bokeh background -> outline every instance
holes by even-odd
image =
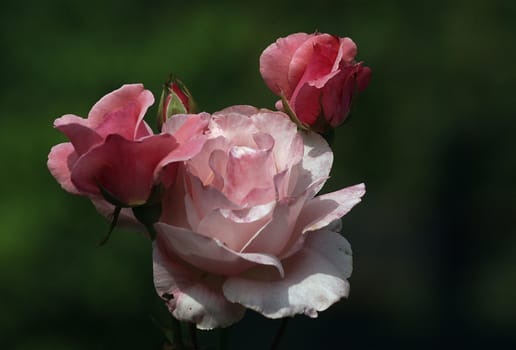
[[[365,181],[369,190],[363,202],[344,218],[344,234],[351,241],[355,255],[350,297],[322,313],[317,321],[297,316],[290,323],[282,343],[284,349],[432,349],[446,345],[474,349],[509,349],[516,344],[516,136],[515,94],[516,88],[516,1],[443,1],[221,1],[84,1],[3,1],[0,6],[0,349],[160,349],[164,339],[150,319],[166,315],[153,289],[150,243],[138,233],[117,229],[108,245],[98,249],[96,245],[108,227],[87,200],[63,192],[45,168],[49,147],[65,140],[51,125],[54,119],[68,112],[84,116],[100,97],[127,82],[141,82],[157,96],[169,72],[177,73],[187,84],[202,107],[211,112],[232,104],[249,104],[272,108],[276,99],[264,86],[258,71],[258,58],[262,50],[277,38],[297,31],[319,31],[352,37],[359,46],[358,58],[374,69],[370,87],[356,100],[350,120],[336,132],[334,171],[325,191]],[[231,328],[231,349],[267,349],[279,324],[249,311],[245,319]],[[148,113],[154,119],[155,106]]]

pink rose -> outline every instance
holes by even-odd
[[[161,171],[173,163],[190,158],[200,151],[205,138],[202,134],[208,122],[198,117],[192,117],[172,134],[165,132],[159,135],[153,135],[152,131],[143,120],[146,110],[154,101],[153,95],[140,84],[123,85],[120,89],[106,95],[94,105],[86,119],[73,115],[66,115],[56,119],[54,125],[69,138],[70,142],[63,143],[55,146],[51,149],[48,160],[48,169],[65,190],[92,198],[100,211],[107,215],[113,208],[103,200],[106,199],[111,203],[124,207],[135,207],[146,203],[155,185],[161,181]]]
[[[329,175],[333,159],[332,151],[322,137],[312,132],[300,132],[284,113],[258,109],[248,106],[235,106],[213,114],[208,126],[208,139],[199,153],[177,169],[181,176],[165,192],[161,222],[153,225],[158,233],[154,246],[154,280],[157,291],[177,319],[196,323],[198,328],[205,329],[227,326],[239,320],[247,307],[271,318],[280,318],[302,313],[312,317],[348,294],[349,286],[347,280],[352,271],[350,244],[338,233],[339,219],[358,203],[365,192],[363,183],[315,197]],[[177,120],[191,118],[188,114],[171,118]]]
[[[349,38],[341,38],[327,34],[313,34],[297,33],[279,39],[264,50],[260,58],[260,72],[265,82],[272,91],[279,96],[283,95],[299,120],[313,130],[319,132],[324,132],[329,127],[334,128],[341,124],[348,115],[355,92],[364,90],[367,86],[371,75],[370,69],[355,61],[357,50],[355,43]],[[280,111],[284,109],[283,103],[279,100],[276,106]]]

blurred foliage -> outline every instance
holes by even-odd
[[[0,109],[1,188],[0,215],[0,343],[3,349],[160,349],[164,340],[149,316],[167,314],[153,290],[150,242],[137,233],[117,229],[106,247],[95,247],[108,225],[86,200],[63,192],[45,168],[49,148],[65,138],[51,127],[54,119],[67,112],[83,116],[101,96],[127,82],[142,82],[158,96],[163,82],[171,71],[183,78],[203,110],[215,111],[231,104],[249,104],[272,108],[276,100],[260,79],[257,60],[262,50],[277,38],[299,31],[322,31],[352,37],[359,46],[358,58],[373,68],[373,81],[355,103],[350,120],[336,131],[335,166],[325,191],[365,181],[369,190],[363,202],[344,218],[344,231],[355,251],[351,297],[322,313],[317,321],[298,316],[291,322],[283,344],[285,349],[333,348],[374,349],[423,349],[451,343],[470,348],[508,348],[515,344],[516,312],[516,183],[516,123],[513,93],[516,89],[516,2],[471,0],[443,1],[259,1],[178,2],[174,1],[5,1],[0,4]],[[278,324],[249,311],[245,320],[231,328],[233,349],[266,349]],[[154,119],[155,105],[148,115]]]

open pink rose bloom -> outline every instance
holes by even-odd
[[[350,244],[338,233],[339,219],[358,203],[365,191],[363,184],[315,197],[329,175],[334,154],[319,134],[300,132],[285,114],[246,106],[234,106],[209,116],[208,137],[200,153],[188,161],[180,168],[176,183],[168,188],[164,201],[162,221],[154,225],[158,233],[154,248],[154,273],[157,292],[167,303],[170,310],[177,319],[196,323],[198,328],[207,329],[227,326],[241,319],[247,307],[271,318],[280,318],[297,314],[305,314],[312,317],[348,294],[349,285],[346,279],[351,275],[352,261]],[[186,115],[176,118],[192,118]]]
[[[343,123],[350,111],[352,101],[355,94],[364,90],[368,85],[372,71],[360,62],[355,62],[357,47],[350,38],[341,38],[327,34],[313,34],[297,33],[279,39],[264,50],[260,58],[260,72],[267,85],[276,95],[284,97],[299,120],[313,130],[319,132],[323,132],[330,128],[334,128]],[[282,101],[278,101],[276,107],[281,110],[285,110]]]
[[[63,188],[69,192],[90,197],[101,213],[107,216],[113,213],[113,204],[106,201],[103,194],[107,193],[124,207],[132,207],[145,204],[151,194],[153,186],[159,182],[163,170],[198,153],[206,139],[202,134],[207,122],[196,117],[191,119],[181,128],[177,128],[174,135],[167,133],[155,135],[143,119],[148,107],[155,101],[153,95],[140,84],[126,85],[104,97],[92,107],[87,119],[72,115],[65,115],[57,119],[53,125],[69,138],[70,142],[62,143],[53,147],[48,158],[48,166],[50,171]],[[134,221],[131,213],[125,209],[122,215],[127,221]]]
[[[154,281],[156,290],[176,319],[193,323],[202,330],[229,326],[242,318],[246,309],[251,309],[269,318],[282,318],[302,314],[313,317],[350,293],[348,280],[352,271],[352,256],[350,244],[340,233],[341,219],[360,201],[365,192],[364,183],[321,195],[317,195],[329,177],[334,155],[325,139],[317,133],[338,125],[346,118],[355,90],[363,90],[369,81],[370,70],[355,62],[356,46],[349,38],[340,38],[326,34],[309,34],[298,33],[279,40],[266,49],[260,59],[261,73],[269,87],[290,106],[277,105],[279,112],[239,104],[212,114],[205,113],[193,114],[193,98],[184,85],[167,84],[158,111],[160,134],[155,134],[143,120],[155,97],[140,84],[125,85],[105,96],[92,107],[87,118],[64,114],[53,123],[70,141],[53,146],[48,157],[48,168],[64,190],[90,198],[101,214],[112,219],[110,232],[118,224],[128,224],[148,234],[152,241]],[[292,113],[313,131],[300,130],[284,111],[297,122]]]

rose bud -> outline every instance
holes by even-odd
[[[196,106],[193,97],[183,82],[177,78],[171,75],[168,81],[164,85],[158,108],[158,126],[161,130],[162,125],[172,116],[178,114],[182,114],[195,113]]]
[[[297,33],[279,39],[264,50],[260,58],[260,72],[265,82],[272,91],[283,99],[276,103],[277,109],[287,112],[296,122],[296,118],[303,125],[317,132],[325,132],[342,124],[349,114],[352,101],[356,93],[364,90],[368,85],[372,71],[361,62],[354,61],[357,51],[355,43],[349,38],[340,38],[334,35],[315,33],[316,34]]]

